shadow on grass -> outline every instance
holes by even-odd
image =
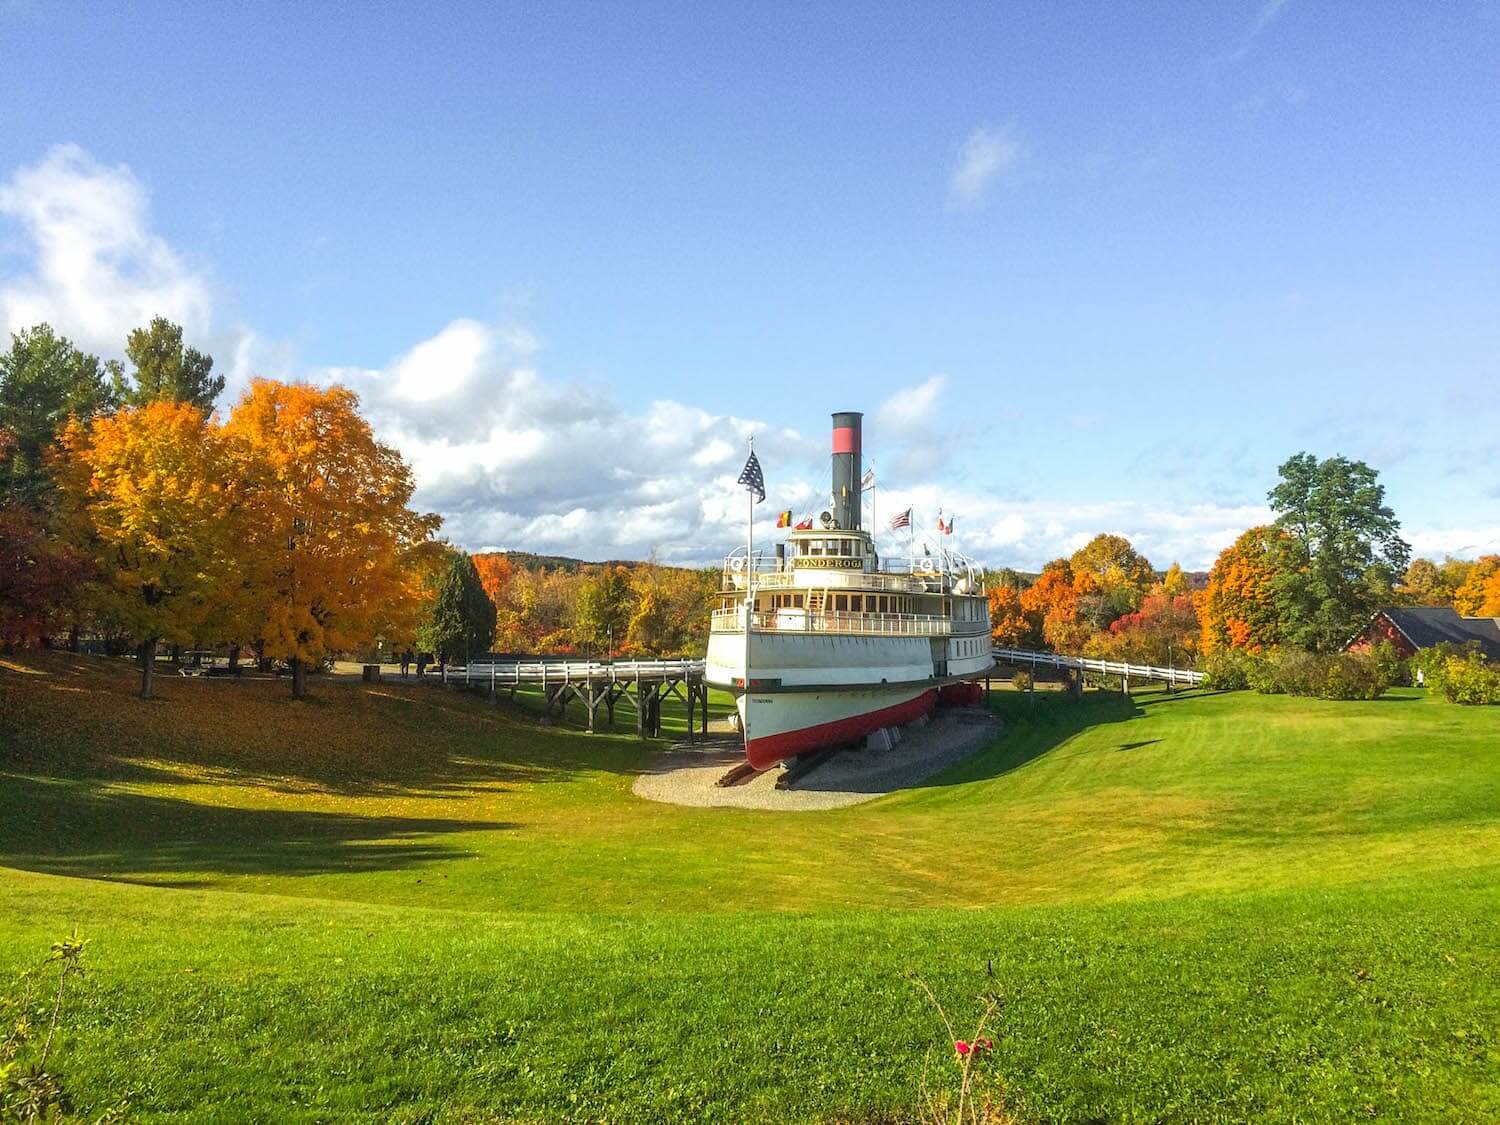
[[[160,677],[157,700],[139,700],[134,666],[123,660],[27,653],[30,674],[0,673],[0,767],[31,775],[85,781],[173,781],[179,784],[235,784],[291,793],[320,792],[345,796],[464,798],[478,790],[493,793],[507,785],[568,782],[592,773],[638,773],[651,749],[633,738],[589,737],[527,721],[477,695],[420,684],[318,682],[310,701],[291,701],[285,683]]]
[[[1060,692],[1033,693],[996,692],[989,706],[1002,717],[1006,728],[993,744],[970,758],[915,785],[911,788],[930,788],[965,784],[1006,775],[1052,752],[1084,730],[1102,725],[1126,722],[1144,715],[1141,704],[1160,700],[1143,700],[1115,693],[1089,693],[1079,700]],[[1122,742],[1121,749],[1131,749],[1150,744]]]
[[[46,780],[0,773],[0,864],[45,873],[93,878],[176,873],[310,875],[404,869],[472,854],[437,841],[442,834],[513,829],[515,824],[491,821],[354,816],[294,810],[223,807],[128,792],[77,781]],[[174,880],[170,886],[192,885]]]

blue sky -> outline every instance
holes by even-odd
[[[0,0],[0,330],[44,318],[93,349],[117,353],[126,328],[158,310],[181,320],[240,385],[252,372],[349,383],[418,469],[422,499],[464,546],[705,559],[735,544],[741,509],[732,482],[753,429],[776,507],[822,506],[829,411],[868,411],[867,451],[882,476],[879,505],[957,512],[960,545],[989,563],[1035,566],[1101,529],[1130,535],[1157,562],[1202,566],[1261,510],[1278,462],[1299,449],[1363,457],[1379,468],[1410,538],[1426,553],[1500,551],[1500,5],[1284,3],[929,7],[825,5],[227,6],[112,8]]]

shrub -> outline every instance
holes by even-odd
[[[1388,685],[1409,685],[1411,681],[1409,663],[1402,658],[1393,644],[1387,640],[1376,645],[1369,654],[1374,661],[1379,672]]]
[[[1245,664],[1245,675],[1249,688],[1261,694],[1283,694],[1285,689],[1277,675],[1280,656],[1274,652],[1249,654]]]
[[[1241,649],[1226,648],[1215,652],[1204,660],[1202,668],[1206,676],[1205,686],[1215,691],[1230,691],[1245,690],[1250,687],[1247,677],[1247,667],[1251,654]]]
[[[1392,683],[1399,670],[1399,661],[1384,661],[1376,654],[1342,653],[1326,658],[1328,662],[1323,674],[1321,691],[1314,693],[1322,698],[1340,700],[1366,700],[1379,698]]]
[[[1450,656],[1443,664],[1440,677],[1441,689],[1450,702],[1468,705],[1500,704],[1500,666],[1491,665],[1479,653],[1472,653],[1464,657]]]
[[[1018,670],[1012,678],[1013,686],[1019,691],[1026,691],[1031,689],[1032,685],[1032,674],[1026,670]]]
[[[1400,670],[1400,662],[1393,650],[1386,654],[1365,654],[1353,653],[1321,654],[1295,649],[1282,649],[1260,654],[1245,653],[1238,658],[1237,670],[1250,688],[1261,694],[1288,694],[1293,696],[1339,700],[1375,699],[1382,696]],[[1219,687],[1220,679],[1211,672],[1211,683]]]
[[[1482,657],[1479,641],[1460,643],[1444,642],[1419,651],[1410,658],[1410,669],[1414,679],[1418,670],[1423,674],[1425,685],[1441,690],[1448,661],[1453,658],[1464,659]]]

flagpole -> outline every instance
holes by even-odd
[[[745,642],[744,655],[742,732],[747,749],[749,744],[751,643],[750,639],[754,601],[753,521],[756,496],[754,489],[747,489],[747,545],[745,611]],[[753,433],[749,439],[749,455],[753,457]]]

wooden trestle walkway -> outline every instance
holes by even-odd
[[[616,706],[622,704],[635,712],[637,733],[641,738],[661,735],[661,704],[667,698],[677,698],[686,705],[688,742],[695,741],[695,714],[700,733],[708,733],[708,687],[704,678],[704,659],[606,662],[579,661],[489,662],[445,666],[442,672],[443,684],[487,690],[492,697],[506,690],[513,702],[518,688],[533,685],[542,687],[546,715],[561,718],[570,700],[579,700],[588,711],[587,729],[593,733],[601,707],[613,725]]]

